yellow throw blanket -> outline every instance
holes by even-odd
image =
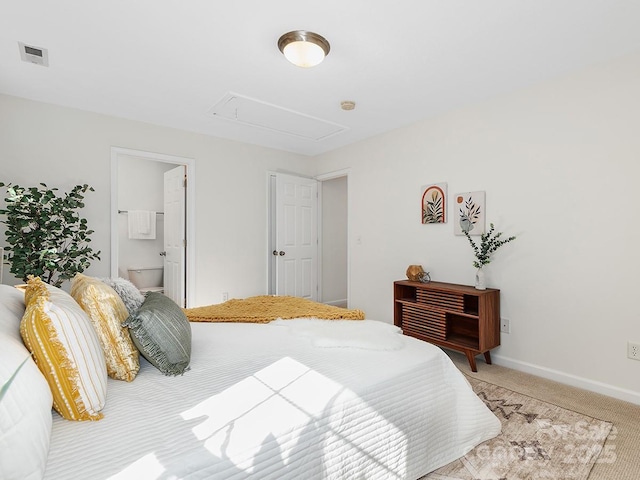
[[[352,310],[323,304],[301,298],[288,296],[272,296],[266,295],[251,297],[244,299],[233,299],[221,304],[185,309],[184,313],[191,322],[234,322],[267,323],[278,318],[287,319],[299,318],[340,319],[363,320],[365,316],[363,310]]]

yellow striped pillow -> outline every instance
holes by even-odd
[[[53,396],[53,407],[65,418],[71,420],[99,420],[103,416],[101,412],[106,400],[107,379],[105,359],[98,338],[89,318],[69,294],[59,289],[46,285],[38,277],[29,279],[25,293],[26,309],[20,325],[20,330],[24,343],[32,353],[35,361],[48,383]]]
[[[110,377],[119,380],[132,381],[139,370],[139,355],[127,328],[121,325],[129,316],[125,305],[114,289],[97,279],[81,274],[77,274],[72,281],[70,294],[89,317],[100,340],[106,360],[107,372]]]

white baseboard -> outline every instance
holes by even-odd
[[[342,306],[347,305],[347,299],[338,299],[340,300],[336,300],[323,302],[325,304],[333,306]]]
[[[640,392],[633,391],[617,387],[611,385],[577,376],[556,370],[540,366],[498,355],[492,355],[492,361],[496,364],[541,377],[608,396],[639,405],[640,405]]]

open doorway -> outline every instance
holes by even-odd
[[[348,215],[348,170],[343,170],[322,175],[312,179],[305,177],[296,177],[304,185],[308,183],[317,186],[317,215],[313,215],[313,222],[317,227],[317,260],[312,263],[318,267],[306,269],[318,280],[309,279],[308,284],[318,283],[316,301],[348,308],[350,295],[350,271],[348,241],[349,236]],[[278,230],[278,217],[287,216],[285,211],[278,212],[278,205],[283,204],[278,198],[278,176],[296,178],[286,174],[269,173],[268,178],[268,219],[269,239],[267,252],[268,272],[268,294],[292,294],[298,296],[305,296],[278,287],[282,280],[294,276],[295,268],[291,268],[291,275],[286,275],[286,259],[290,256],[288,250],[282,247],[285,242],[279,239]],[[296,232],[295,228],[284,228],[285,232]],[[291,207],[289,211],[294,212],[299,209]],[[292,238],[305,236],[291,234]],[[298,263],[311,265],[312,261]],[[295,188],[290,188],[290,192],[296,192]]]
[[[316,177],[319,181],[320,214],[319,219],[320,229],[320,262],[319,266],[320,302],[341,307],[348,307],[349,301],[349,262],[348,239],[348,172],[342,171]]]
[[[134,282],[143,291],[162,291],[169,296],[179,305],[184,307],[192,304],[193,255],[194,249],[194,190],[193,179],[194,161],[190,159],[148,152],[112,147],[111,229],[111,276],[125,278]],[[181,172],[182,206],[177,216],[174,207],[167,212],[167,176],[173,172]],[[179,249],[174,247],[179,243]],[[173,256],[168,258],[168,252]],[[179,261],[175,261],[176,254]]]

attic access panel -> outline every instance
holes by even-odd
[[[208,111],[209,115],[242,124],[265,129],[310,140],[319,141],[341,133],[347,130],[347,127],[265,102],[241,95],[229,92]]]

